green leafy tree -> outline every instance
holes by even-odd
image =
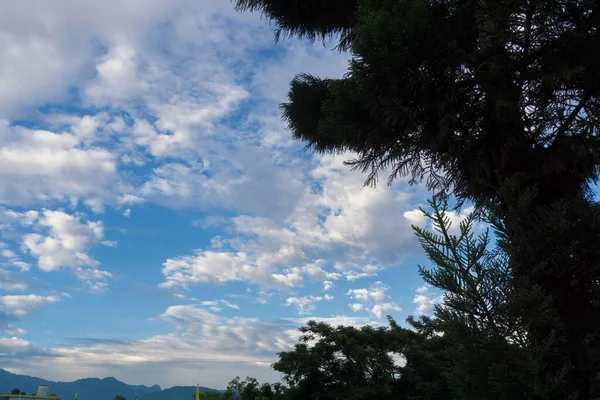
[[[21,393],[20,389],[16,388],[14,389],[12,389],[11,394],[17,394],[17,395]]]
[[[235,377],[228,385],[227,389],[221,398],[227,399],[250,400],[290,400],[288,389],[286,386],[280,383],[271,384],[267,383],[260,384],[255,378],[249,377],[242,381],[239,377]]]
[[[229,383],[224,395],[224,398],[228,399],[245,400],[260,400],[264,397],[262,395],[265,390],[264,385],[261,386],[259,382],[254,378],[247,376],[245,380],[241,380],[240,377],[236,377]]]
[[[122,395],[116,395],[114,399],[115,400],[126,400],[126,398]]]
[[[413,183],[424,180],[430,189],[455,195],[460,205],[469,200],[493,213],[494,218],[502,221],[510,258],[509,269],[522,294],[520,320],[529,321],[529,337],[534,347],[545,347],[552,336],[554,352],[541,359],[537,377],[565,375],[572,393],[578,392],[581,399],[589,399],[595,372],[600,369],[598,357],[600,326],[600,207],[590,193],[590,184],[598,179],[600,160],[600,40],[598,33],[600,5],[596,0],[346,0],[237,0],[237,9],[261,11],[277,25],[277,37],[292,35],[314,39],[339,38],[339,50],[351,50],[352,57],[348,73],[343,79],[321,79],[304,73],[292,81],[288,102],[281,107],[293,135],[315,151],[323,153],[355,152],[357,158],[348,164],[369,174],[368,181],[374,183],[380,171],[389,173],[389,183],[398,176],[411,176]],[[536,315],[539,292],[549,300],[553,316],[545,320]]]
[[[397,398],[398,390],[397,386],[400,375],[400,367],[395,363],[393,355],[399,350],[397,341],[393,340],[386,328],[374,328],[367,326],[360,329],[346,326],[333,327],[324,323],[310,321],[300,329],[303,335],[293,351],[279,353],[279,360],[272,367],[283,374],[285,380],[290,387],[290,398],[297,399],[366,399],[370,398],[389,399]]]
[[[200,396],[201,400],[214,400],[225,399],[224,395],[220,392],[216,391],[208,391],[206,392],[202,392]],[[192,398],[195,399],[196,397],[195,391],[192,395]]]

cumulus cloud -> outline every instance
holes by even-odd
[[[196,254],[167,259],[162,270],[165,277],[162,287],[186,286],[193,283],[210,282],[246,281],[269,287],[295,287],[302,284],[305,279],[320,281],[334,281],[343,277],[350,280],[376,275],[381,268],[398,264],[406,253],[414,250],[416,242],[410,229],[410,220],[402,215],[402,210],[410,207],[409,196],[395,188],[366,188],[361,185],[363,176],[349,171],[342,164],[344,157],[323,157],[309,173],[321,183],[320,188],[305,189],[295,208],[285,220],[280,222],[268,217],[244,215],[228,219],[232,239],[220,240],[210,248],[197,250]]]
[[[103,204],[112,194],[113,186],[117,184],[118,178],[115,156],[108,150],[101,148],[87,148],[81,145],[81,141],[77,136],[67,133],[58,133],[42,130],[32,130],[20,127],[10,126],[8,122],[0,120],[0,163],[4,166],[0,171],[0,201],[6,204],[37,204],[48,199],[75,202],[84,198],[91,207],[100,210]]]
[[[134,49],[128,46],[121,45],[112,48],[96,66],[97,80],[90,84],[86,89],[85,93],[91,101],[102,104],[113,103],[133,97],[139,92],[144,89],[143,84],[137,76],[136,53]]]
[[[392,312],[400,312],[401,308],[395,303],[386,300],[390,297],[387,293],[390,287],[379,281],[370,285],[369,288],[351,289],[346,293],[351,299],[357,302],[349,305],[354,312],[367,311],[380,319]]]
[[[24,317],[46,305],[60,301],[60,296],[42,296],[34,294],[30,294],[28,295],[8,295],[0,296],[0,309],[11,315],[18,317]]]
[[[433,309],[436,304],[440,304],[443,300],[443,294],[435,294],[430,292],[430,287],[427,285],[422,285],[416,289],[416,293],[413,299],[413,303],[417,305],[416,312],[419,315],[427,315],[431,313]]]
[[[314,311],[316,307],[315,303],[320,302],[326,300],[332,300],[334,297],[327,295],[323,296],[314,296],[292,297],[287,297],[285,304],[288,306],[295,306],[297,309],[299,314],[310,314]]]
[[[23,248],[30,254],[38,260],[37,264],[40,269],[47,272],[62,268],[72,268],[80,279],[87,284],[94,290],[100,290],[106,286],[105,280],[111,277],[111,273],[97,269],[100,264],[94,257],[89,254],[89,250],[95,245],[100,244],[113,246],[114,242],[104,240],[104,227],[101,221],[82,221],[82,216],[68,214],[63,211],[44,210],[32,220],[35,226],[41,233],[28,233],[23,236]]]
[[[74,268],[84,266],[96,267],[100,263],[84,252],[94,243],[100,242],[104,236],[104,230],[102,222],[82,222],[80,216],[68,214],[62,211],[44,210],[37,222],[38,226],[47,230],[47,235],[35,233],[29,234],[24,237],[23,244],[32,255],[38,258],[38,266],[45,271],[51,271],[61,267],[69,267]]]

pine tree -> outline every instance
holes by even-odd
[[[533,288],[514,280],[510,270],[510,249],[505,240],[504,228],[500,222],[483,213],[473,213],[465,217],[460,223],[456,234],[451,233],[452,225],[447,215],[448,203],[446,197],[436,197],[428,203],[432,211],[421,210],[432,224],[432,230],[414,226],[414,231],[433,266],[429,269],[419,265],[419,271],[425,282],[444,292],[443,302],[435,306],[435,319],[425,319],[420,323],[442,334],[446,342],[446,358],[450,361],[445,376],[455,398],[490,400],[503,399],[570,399],[575,395],[566,378],[568,367],[549,371],[546,366],[554,354],[554,349],[557,344],[557,331],[553,328],[557,323],[557,317],[552,307],[551,298],[537,288]],[[474,233],[478,217],[490,224],[494,231],[494,242],[488,226],[479,236]],[[532,341],[532,333],[536,328],[543,325],[548,327],[548,335],[541,341]],[[522,307],[536,306],[531,312],[537,316],[537,321],[523,320],[521,313]]]
[[[600,334],[600,207],[592,197],[590,183],[597,181],[600,162],[600,40],[600,2],[593,0],[358,0],[351,1],[295,0],[237,0],[238,9],[260,10],[277,24],[277,35],[294,35],[311,39],[340,37],[339,50],[351,50],[352,58],[347,76],[341,79],[321,79],[304,73],[291,83],[289,102],[282,105],[283,114],[294,136],[316,152],[334,153],[352,151],[358,156],[348,164],[369,174],[368,182],[374,183],[382,170],[390,173],[389,181],[400,175],[412,176],[413,182],[424,181],[435,192],[454,194],[461,204],[469,200],[493,213],[503,224],[511,256],[509,268],[514,281],[531,292],[531,304],[523,304],[521,319],[536,322],[537,292],[549,298],[558,323],[551,327],[543,321],[530,327],[531,340],[538,346],[546,346],[548,337],[554,335],[555,355],[546,359],[543,374],[565,374],[573,391],[579,391],[580,398],[589,400],[594,376],[599,369],[598,350]]]

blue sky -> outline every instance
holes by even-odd
[[[384,323],[387,313],[402,321],[411,313],[428,313],[437,295],[418,278],[417,264],[425,262],[409,225],[424,223],[418,210],[429,196],[423,187],[410,187],[401,179],[392,187],[365,188],[362,177],[342,164],[353,155],[317,156],[303,152],[303,144],[292,141],[281,120],[277,104],[285,100],[289,82],[296,73],[307,72],[324,77],[340,77],[347,69],[347,57],[319,44],[288,40],[274,45],[272,27],[257,14],[237,14],[227,0],[54,0],[30,0],[5,3],[0,22],[0,366],[11,371],[57,380],[112,376],[132,384],[159,384],[164,387],[197,383],[220,388],[237,375],[275,381],[279,375],[268,368],[278,352],[291,348],[297,337],[296,328],[312,317],[336,324]]]

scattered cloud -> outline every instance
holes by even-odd
[[[29,294],[27,295],[8,295],[0,296],[0,310],[4,310],[8,314],[17,317],[23,317],[28,315],[46,305],[60,301],[60,296],[42,296],[34,294]]]
[[[443,300],[443,294],[432,294],[430,291],[431,287],[427,285],[422,285],[416,289],[416,293],[412,302],[417,305],[416,311],[415,312],[419,315],[427,315],[431,313],[433,309],[436,304],[440,304]]]
[[[348,281],[376,275],[382,268],[399,264],[404,256],[415,249],[416,242],[409,228],[410,221],[397,212],[409,207],[409,196],[401,192],[387,188],[373,189],[360,185],[364,176],[342,169],[342,163],[349,155],[335,157],[321,157],[317,165],[308,173],[320,181],[320,188],[306,189],[291,214],[282,222],[263,216],[240,215],[229,219],[229,229],[232,235],[232,239],[220,240],[210,248],[196,250],[196,254],[167,259],[162,270],[165,277],[162,287],[175,287],[204,282],[220,282],[245,281],[272,288],[297,287],[307,279],[314,281],[333,281],[345,277]],[[390,214],[399,214],[399,219],[389,218]]]
[[[287,297],[285,304],[288,306],[295,306],[297,309],[299,314],[310,314],[316,309],[315,303],[320,302],[326,300],[332,300],[334,297],[326,295],[327,296],[314,296],[292,297]]]
[[[43,210],[33,221],[34,226],[40,233],[29,233],[23,236],[23,248],[30,254],[38,260],[37,264],[40,269],[47,272],[63,268],[72,268],[80,280],[89,285],[92,290],[96,291],[100,290],[106,286],[106,280],[111,277],[111,273],[97,269],[100,264],[89,252],[93,245],[100,244],[107,246],[115,246],[114,242],[104,240],[104,227],[101,221],[82,221],[82,215],[77,214],[73,215],[61,211]]]
[[[395,303],[386,300],[390,297],[387,293],[390,287],[386,285],[379,281],[370,285],[369,288],[351,289],[346,293],[351,299],[357,302],[349,305],[354,312],[364,311],[362,310],[368,311],[379,319],[383,318],[387,313],[394,312],[400,312],[401,308]]]
[[[113,188],[118,187],[119,179],[115,157],[109,150],[101,148],[84,146],[78,137],[69,133],[59,133],[43,130],[33,130],[17,126],[11,126],[7,120],[0,120],[0,162],[3,166],[0,172],[0,203],[16,205],[36,205],[47,200],[64,201],[75,203],[82,199],[91,208],[97,211],[103,210],[103,204],[113,196]]]
[[[336,300],[354,282],[377,276],[385,269],[401,268],[406,257],[419,250],[409,225],[424,220],[415,213],[416,200],[422,201],[422,188],[410,188],[402,178],[390,187],[363,187],[364,176],[342,164],[354,155],[309,155],[290,136],[280,118],[277,104],[285,99],[292,76],[308,67],[311,73],[324,77],[340,77],[347,69],[348,56],[305,42],[287,41],[273,48],[272,29],[256,14],[236,12],[228,1],[148,0],[142,8],[136,2],[59,0],[30,7],[17,1],[4,8],[0,33],[0,88],[0,271],[0,330],[10,337],[0,339],[3,362],[14,371],[65,380],[86,376],[114,375],[136,382],[178,384],[196,378],[197,371],[221,388],[235,373],[272,381],[278,379],[268,367],[278,351],[289,349],[297,337],[296,327],[310,319],[345,325],[378,324],[386,312],[400,312],[382,283],[348,291],[356,316],[338,316]],[[151,331],[160,323],[164,334],[123,341],[98,340],[79,345],[54,342],[50,347],[18,338],[26,334],[16,323],[65,297],[37,289],[73,283],[61,274],[72,274],[91,292],[105,292],[116,273],[130,288],[149,287],[172,304],[155,319],[135,319],[136,328]],[[104,326],[130,322],[138,316],[134,301],[120,308],[123,294],[116,281],[114,294],[92,299],[78,292],[81,309],[98,314],[98,301],[115,311],[97,316]],[[175,246],[159,228],[178,230],[181,215],[189,215],[199,237]],[[208,294],[202,302],[183,291],[201,283]],[[268,306],[276,320],[268,322],[250,316]],[[296,308],[303,318],[284,318]],[[316,305],[329,318],[315,317]],[[146,311],[157,303],[142,299]],[[48,335],[58,342],[65,332]],[[49,357],[53,363],[38,362]]]

